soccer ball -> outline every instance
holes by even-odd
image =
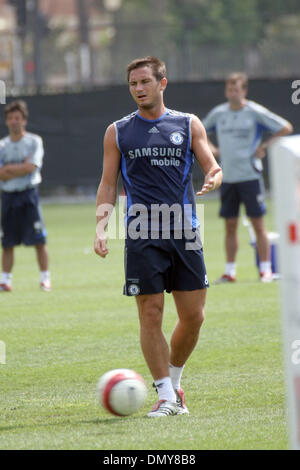
[[[99,380],[97,386],[97,396],[100,403],[108,412],[118,416],[127,416],[132,414],[139,410],[144,404],[147,394],[147,390],[145,382],[143,378],[133,370],[125,369],[114,369],[104,374]]]

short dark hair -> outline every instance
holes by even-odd
[[[129,63],[126,70],[127,70],[127,80],[129,83],[129,77],[132,70],[142,67],[148,67],[152,69],[153,74],[157,80],[158,81],[162,80],[161,79],[166,77],[166,68],[165,63],[156,57],[152,56],[147,56],[142,58],[138,58]]]
[[[22,100],[15,100],[6,105],[4,109],[5,117],[6,119],[8,115],[8,114],[15,111],[19,111],[22,115],[25,120],[29,119],[28,118],[29,113],[28,112],[28,108],[26,102]]]
[[[243,89],[247,89],[248,87],[248,77],[246,73],[242,72],[233,72],[228,75],[226,79],[226,86],[227,84],[231,84],[235,85],[235,84],[240,81]]]

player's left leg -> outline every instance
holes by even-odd
[[[45,291],[49,291],[51,290],[51,286],[49,268],[49,257],[48,250],[46,244],[42,243],[35,245],[35,246],[37,257],[38,264],[40,269],[40,283],[41,289]]]
[[[266,212],[266,206],[265,201],[263,180],[262,180],[261,176],[257,179],[239,183],[239,190],[241,199],[245,205],[247,215],[250,219],[256,235],[256,239],[257,249],[260,260],[260,273],[262,282],[272,282],[272,274],[270,258],[270,250],[267,232],[264,223],[264,215]]]
[[[37,188],[34,188],[27,191],[24,191],[23,202],[19,216],[20,224],[20,233],[22,233],[22,241],[27,246],[34,246],[36,251],[38,264],[40,269],[40,286],[43,291],[51,291],[51,286],[49,268],[49,261],[48,250],[46,244],[46,231],[43,219],[39,196]]]
[[[264,222],[264,217],[262,216],[260,217],[254,217],[250,218],[253,227],[256,235],[256,239],[257,249],[260,261],[260,270],[261,280],[264,282],[272,282],[272,274],[270,256],[270,246],[267,233]]]
[[[49,266],[49,259],[48,250],[46,244],[39,244],[35,245],[38,263],[41,272],[42,271],[47,271]]]

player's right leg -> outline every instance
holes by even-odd
[[[140,327],[140,339],[142,351],[150,371],[154,380],[154,384],[157,391],[159,400],[154,406],[152,410],[148,415],[150,417],[158,417],[177,414],[176,394],[173,389],[169,373],[169,361],[170,361],[168,344],[162,331],[162,324],[164,300],[164,293],[149,295],[140,295],[136,297],[139,315]]]
[[[238,249],[238,223],[239,219],[236,217],[232,217],[234,218],[229,218],[225,219],[225,240],[226,262],[226,269],[225,274],[235,279],[235,265],[236,257]]]
[[[195,347],[198,341],[201,326],[204,320],[204,310],[206,298],[206,293],[207,289],[199,289],[191,291],[172,291],[178,314],[178,322],[172,335],[171,340],[170,367],[172,382],[176,395],[179,408],[179,414],[188,414],[189,412],[186,405],[184,392],[181,386],[180,381],[184,366]]]
[[[168,365],[169,361],[169,352],[168,345],[162,330],[162,323],[164,300],[164,293],[148,295],[140,295],[136,297],[138,309],[140,325],[140,338],[142,350],[150,371],[154,379],[155,380],[169,375]]]
[[[238,231],[237,233],[240,199],[236,183],[223,183],[221,187],[221,201],[220,216],[225,219],[225,245],[226,261],[224,273],[215,282],[216,284],[232,282],[235,282],[236,278],[236,256],[238,249]]]
[[[14,203],[16,197],[14,193],[8,193],[3,191],[1,196],[1,225],[2,237],[1,241],[2,247],[2,271],[0,283],[0,292],[10,292],[12,287],[12,270],[14,262],[14,246],[19,245],[21,242],[18,229],[18,209]]]
[[[218,284],[231,282],[235,282],[236,278],[236,256],[238,249],[238,217],[231,217],[225,219],[225,248],[226,258],[225,271],[223,275],[218,279],[217,279],[215,283]]]
[[[158,401],[148,415],[150,417],[160,417],[177,414],[178,408],[176,402],[176,396],[172,386],[169,370],[169,348],[162,330],[162,322],[164,302],[164,290],[170,288],[168,274],[170,270],[171,262],[170,255],[166,246],[168,241],[145,239],[132,240],[128,237],[125,243],[125,272],[126,280],[123,294],[136,297],[140,324],[140,339],[142,351],[154,381],[158,396]]]

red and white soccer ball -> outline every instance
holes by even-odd
[[[143,378],[133,370],[125,369],[114,369],[104,374],[99,380],[97,386],[97,395],[101,405],[109,412],[118,416],[127,416],[132,414],[139,410],[144,404],[147,394],[147,390],[145,382]]]

